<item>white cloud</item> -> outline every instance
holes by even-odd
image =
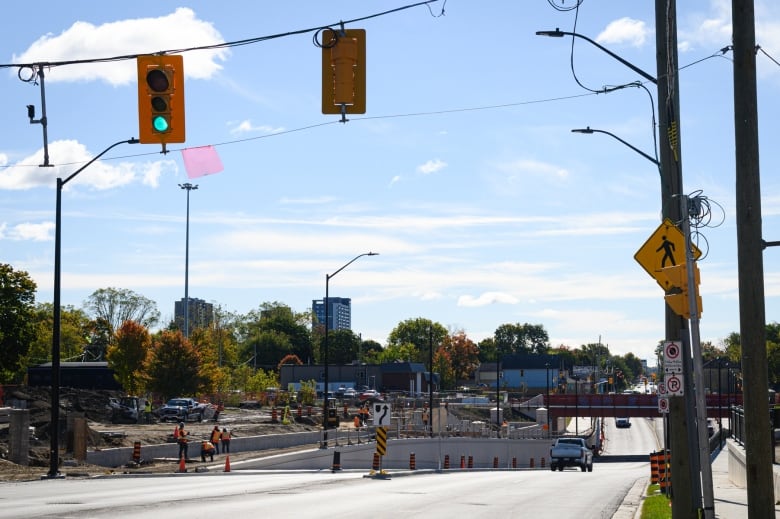
[[[448,163],[441,161],[439,158],[434,160],[430,160],[421,165],[417,167],[417,171],[425,175],[431,174],[439,171],[446,167]]]
[[[230,134],[235,134],[257,132],[268,134],[273,134],[285,131],[285,127],[274,127],[267,125],[261,125],[255,126],[248,120],[244,120],[230,129]]]
[[[498,292],[486,292],[476,297],[476,298],[470,295],[459,296],[457,304],[458,306],[469,307],[479,307],[497,303],[512,304],[516,304],[520,301],[515,297],[509,294]]]
[[[389,183],[389,187],[391,187],[397,183],[398,183],[401,181],[402,177],[399,175],[395,175],[391,180]]]
[[[624,17],[612,22],[597,36],[596,41],[603,44],[619,44],[626,43],[633,46],[638,47],[642,46],[650,32],[644,21]]]
[[[0,240],[5,239],[17,241],[48,241],[52,239],[52,235],[55,226],[53,222],[45,222],[36,224],[32,223],[22,223],[9,228],[7,224],[3,223],[0,227]]]
[[[0,166],[2,166],[6,165],[8,161],[8,157],[6,154],[2,153],[0,153]]]
[[[101,58],[158,52],[162,50],[214,45],[225,41],[211,23],[198,19],[192,9],[181,7],[171,14],[155,18],[138,18],[107,23],[97,26],[80,20],[58,35],[48,34],[33,42],[28,49],[12,58],[14,63],[52,62]],[[93,78],[102,80],[112,85],[128,84],[137,81],[136,60],[123,60],[113,62],[84,64],[55,67],[46,73],[46,82],[69,81],[86,81]],[[193,78],[210,78],[222,68],[216,60],[224,61],[229,53],[225,48],[184,53],[185,76]]]
[[[56,188],[56,178],[66,178],[75,172],[81,166],[93,158],[84,145],[75,140],[62,140],[49,143],[49,155],[56,158],[58,164],[51,167],[39,167],[43,162],[43,148],[0,172],[0,190],[25,190],[40,187]],[[121,162],[97,161],[82,171],[77,178],[78,185],[90,187],[97,190],[111,189],[139,181],[152,187],[157,187],[157,180],[163,174],[169,171],[175,174],[177,167],[173,160],[163,160],[143,164]],[[72,184],[68,183],[64,188],[68,190]]]

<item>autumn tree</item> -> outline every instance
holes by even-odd
[[[452,376],[457,380],[467,380],[471,375],[479,366],[479,353],[477,345],[470,339],[466,335],[462,330],[446,337],[442,343],[441,349],[446,352],[450,361],[452,372]]]
[[[143,380],[144,364],[151,348],[151,336],[145,327],[134,321],[127,321],[117,330],[115,339],[109,346],[106,353],[106,358],[109,365],[114,371],[116,379],[129,394],[138,394],[143,387]]]
[[[453,368],[453,360],[450,351],[443,345],[435,351],[433,358],[433,372],[438,374],[439,378],[439,390],[453,389],[455,387],[457,377],[456,372]]]
[[[152,392],[161,394],[166,398],[180,396],[195,395],[204,390],[208,383],[201,370],[201,360],[197,351],[180,331],[162,331],[153,337],[151,351],[146,363],[145,376],[146,389]]]
[[[6,383],[18,381],[23,376],[24,370],[20,363],[28,351],[29,345],[35,338],[34,315],[34,303],[36,284],[25,271],[15,271],[11,265],[0,263],[0,383]]]

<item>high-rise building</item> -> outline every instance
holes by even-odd
[[[195,329],[209,326],[213,321],[213,304],[197,298],[189,297],[189,304],[188,325],[190,332]],[[186,300],[183,298],[175,303],[175,310],[174,319],[177,326],[182,330],[184,330]]]
[[[328,330],[346,329],[351,330],[351,298],[329,297],[328,320],[327,326]],[[313,327],[321,325],[325,322],[325,305],[323,300],[312,300]]]

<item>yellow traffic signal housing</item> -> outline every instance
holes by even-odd
[[[366,112],[366,42],[364,29],[347,29],[342,32],[326,29],[322,31],[322,114],[362,114]]]
[[[185,143],[185,111],[183,57],[179,55],[145,55],[137,57],[138,89],[139,141],[145,144]]]
[[[660,270],[659,279],[663,281],[663,285],[666,290],[665,299],[670,308],[679,315],[690,320],[689,288],[688,283],[688,276],[686,264],[682,263],[671,267],[667,267]],[[694,277],[694,292],[696,300],[697,311],[697,315],[701,315],[702,309],[702,301],[698,289],[700,282],[700,273],[696,261],[692,262]]]

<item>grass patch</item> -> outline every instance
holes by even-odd
[[[643,502],[641,515],[641,519],[672,519],[672,511],[668,497],[660,492],[660,487],[656,484],[648,487],[646,499]]]

